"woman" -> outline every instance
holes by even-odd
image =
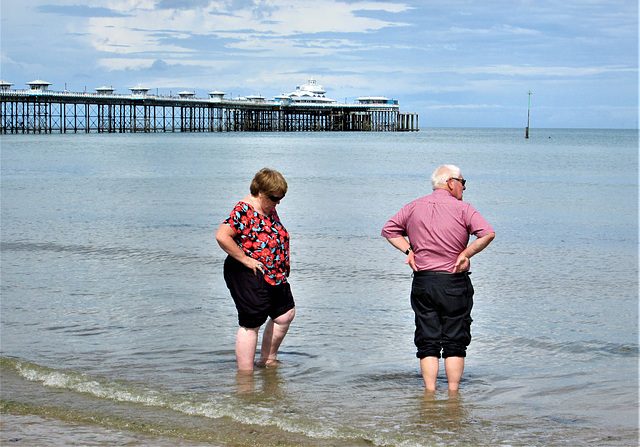
[[[269,318],[263,334],[263,339],[258,366],[268,366],[277,363],[277,351],[295,315],[295,304],[287,278],[290,272],[289,245],[289,234],[280,221],[275,207],[285,196],[288,186],[283,176],[276,170],[264,168],[255,175],[250,187],[250,194],[239,202],[217,231],[216,238],[220,246],[228,255],[224,264],[224,278],[237,308],[240,327],[237,334],[235,350],[239,371],[253,371],[259,330],[263,323]]]

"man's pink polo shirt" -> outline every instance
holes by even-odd
[[[468,246],[470,233],[479,238],[494,232],[492,227],[471,205],[452,196],[446,189],[436,189],[432,194],[418,199],[406,205],[384,225],[381,235],[386,238],[407,236],[414,251],[417,270],[453,271],[457,257]]]

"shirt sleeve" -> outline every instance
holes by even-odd
[[[244,226],[245,226],[246,222],[243,223],[243,216],[245,213],[242,208],[241,204],[237,204],[231,212],[229,216],[224,220],[223,224],[229,225],[237,234],[241,233]]]
[[[403,207],[400,211],[393,216],[390,220],[386,222],[382,229],[381,236],[387,238],[393,238],[397,237],[406,236],[406,207]]]
[[[479,238],[495,232],[493,228],[486,220],[473,206],[469,205],[468,214],[468,232]]]

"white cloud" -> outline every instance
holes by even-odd
[[[229,47],[238,49],[268,51],[278,53],[293,51],[305,55],[304,47],[291,45],[287,40],[275,38],[318,33],[357,33],[368,32],[386,27],[406,25],[401,23],[366,17],[358,13],[363,10],[394,12],[406,11],[409,7],[401,4],[386,2],[345,3],[335,0],[322,1],[304,0],[293,2],[286,0],[269,0],[260,2],[260,9],[250,8],[231,11],[225,3],[213,2],[204,7],[193,9],[152,9],[153,3],[149,1],[129,0],[114,0],[109,4],[110,8],[121,13],[122,17],[94,17],[85,22],[77,22],[77,33],[85,33],[96,50],[109,53],[132,54],[144,52],[187,53],[192,51],[179,45],[166,43],[166,38],[177,39],[194,35],[205,36],[216,35],[239,40]],[[345,39],[336,43],[326,44],[313,49],[323,48],[322,55],[339,46],[350,45]]]
[[[454,34],[473,35],[494,35],[498,36],[509,35],[538,35],[541,33],[537,30],[528,28],[518,27],[510,25],[495,25],[497,26],[487,27],[467,28],[455,26],[450,28],[449,32]]]
[[[500,65],[496,66],[476,67],[469,67],[457,70],[458,73],[467,74],[494,74],[508,76],[525,76],[548,77],[573,77],[590,76],[612,72],[637,72],[637,68],[619,67],[610,66],[580,67],[548,66],[521,66]]]
[[[145,58],[131,58],[113,57],[111,58],[103,58],[98,61],[101,67],[110,70],[137,70],[151,68],[156,61],[155,59]],[[174,65],[188,67],[199,67],[213,69],[217,71],[221,71],[234,65],[235,63],[216,60],[188,60],[176,58],[169,58],[162,61],[169,66]]]

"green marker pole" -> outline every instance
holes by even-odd
[[[527,122],[526,133],[525,138],[529,139],[529,135],[530,117],[530,110],[531,96],[532,92],[530,90],[527,92],[528,96],[528,117]]]

